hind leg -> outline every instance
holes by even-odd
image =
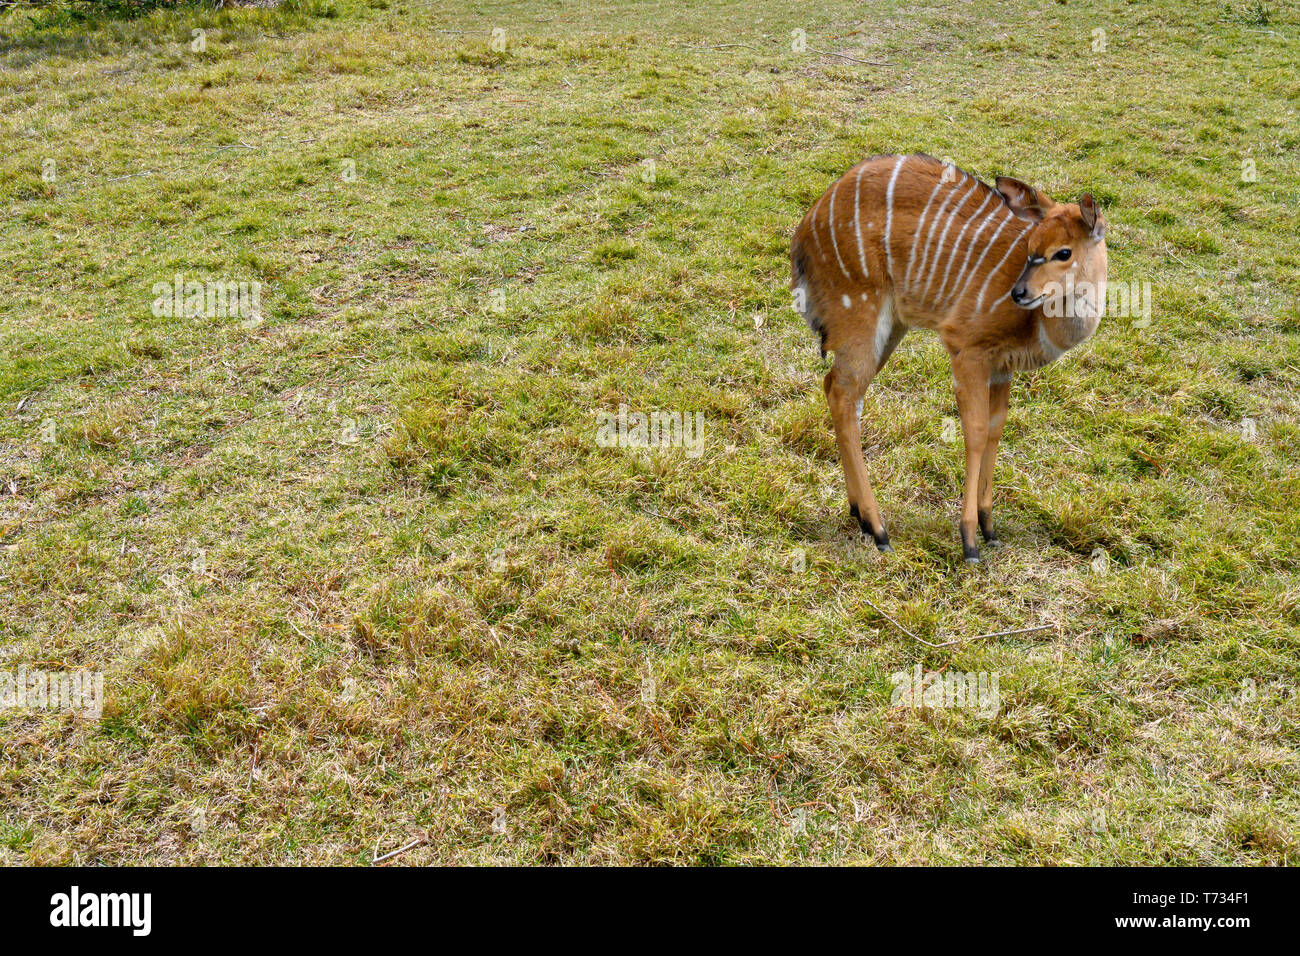
[[[861,446],[860,421],[861,402],[867,387],[888,358],[906,330],[902,325],[895,328],[887,308],[853,323],[853,332],[834,343],[834,362],[824,381],[824,387],[831,414],[844,473],[851,515],[857,519],[863,534],[870,535],[880,551],[892,550],[867,474]]]

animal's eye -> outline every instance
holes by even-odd
[[[1071,257],[1072,251],[1069,247],[1060,249],[1054,254],[1052,258],[1059,261],[1066,261]]]

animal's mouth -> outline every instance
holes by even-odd
[[[1026,310],[1030,310],[1036,307],[1046,300],[1047,296],[1045,292],[1033,299],[1028,301],[1019,301],[1013,300],[1016,305]]]

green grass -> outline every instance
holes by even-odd
[[[6,284],[0,328],[0,666],[104,670],[109,701],[98,723],[59,713],[0,711],[0,862],[359,863],[418,839],[396,862],[1285,864],[1297,858],[1300,506],[1300,143],[1294,6],[1208,3],[701,3],[331,1],[282,10],[168,11],[95,25],[0,19],[0,196]],[[910,336],[868,395],[863,417],[869,469],[897,550],[884,559],[855,539],[812,343],[786,292],[792,226],[838,173],[870,153],[915,150],[950,158],[986,177],[1013,174],[1064,200],[1089,189],[1108,209],[1112,280],[1152,283],[1152,322],[1107,317],[1092,343],[1014,386],[994,505],[1006,547],[970,572],[955,537],[963,455],[941,436],[955,410],[947,359],[934,336]],[[153,316],[151,287],[174,276],[262,283],[264,322]],[[923,668],[1000,674],[1000,712],[890,708],[890,673]],[[597,416],[620,406],[703,413],[703,455],[598,446]],[[1047,623],[1051,631],[971,641],[974,635]]]

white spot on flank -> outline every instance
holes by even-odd
[[[862,292],[860,296],[861,299],[864,303],[868,301],[868,296],[866,292]]]
[[[886,202],[886,222],[884,232],[883,241],[886,257],[886,269],[889,280],[893,283],[892,260],[892,254],[890,246],[894,189],[901,168],[906,158],[900,155],[896,161],[887,189]]]
[[[845,308],[849,308],[851,305],[851,298],[846,294],[842,294],[842,303]]]

